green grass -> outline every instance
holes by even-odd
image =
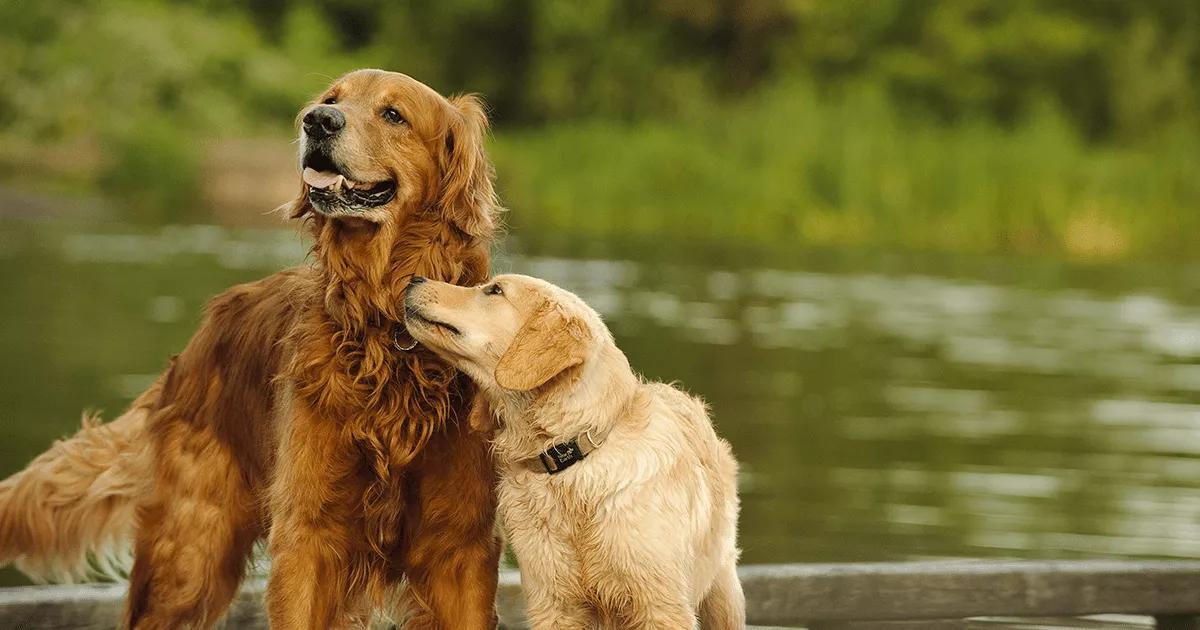
[[[1145,147],[1090,146],[1079,139],[1064,118],[1047,106],[1012,130],[979,120],[946,124],[902,113],[877,89],[867,86],[822,96],[806,84],[794,83],[770,89],[731,107],[701,106],[674,119],[632,124],[600,121],[565,124],[518,132],[498,132],[492,147],[514,231],[559,230],[598,236],[662,236],[741,240],[769,245],[844,244],[978,252],[1005,251],[1059,252],[1085,257],[1194,252],[1200,238],[1200,178],[1200,133],[1188,128]]]

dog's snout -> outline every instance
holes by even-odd
[[[405,290],[404,297],[404,302],[406,309],[413,309],[417,299],[415,295],[418,286],[427,282],[427,278],[420,276],[413,276],[410,280],[408,285]]]
[[[305,132],[308,136],[317,139],[327,138],[336,134],[345,126],[346,120],[342,112],[334,107],[326,106],[318,106],[309,111],[303,118],[303,124]]]

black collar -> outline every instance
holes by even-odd
[[[528,458],[516,461],[518,465],[534,472],[554,474],[561,472],[581,461],[602,445],[608,436],[609,431],[594,434],[589,430],[565,442],[556,444],[535,457]]]

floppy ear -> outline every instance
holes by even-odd
[[[529,391],[542,385],[563,371],[584,361],[591,341],[591,336],[586,325],[580,318],[567,314],[557,305],[546,299],[535,311],[517,333],[514,339],[497,364],[494,375],[498,384],[503,388],[516,391]]]
[[[477,392],[473,400],[468,416],[468,423],[470,428],[474,431],[484,433],[491,433],[495,427],[495,417],[490,407],[482,393]]]
[[[496,215],[501,210],[494,189],[494,169],[483,148],[488,122],[482,100],[473,95],[461,95],[449,99],[451,106],[448,126],[441,158],[442,177],[439,203],[448,220],[468,234],[480,238],[489,238],[493,233]]]

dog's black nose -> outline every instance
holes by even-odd
[[[413,276],[410,280],[410,284],[418,284],[426,282],[427,278],[420,276]]]
[[[327,106],[318,106],[309,111],[304,117],[303,122],[305,133],[310,137],[316,139],[323,139],[334,135],[345,126],[345,118],[341,111],[335,108]]]

